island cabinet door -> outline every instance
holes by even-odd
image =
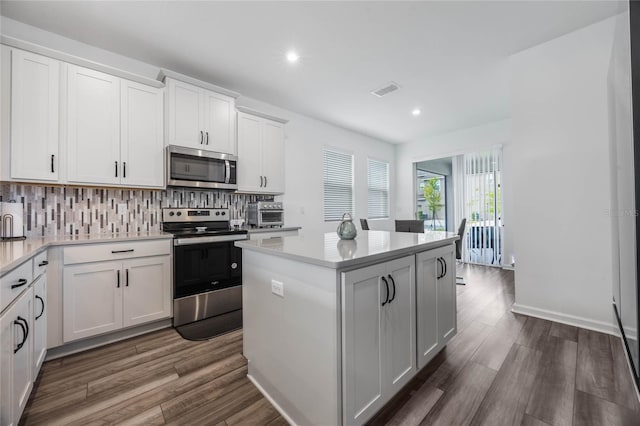
[[[440,257],[444,267],[444,271],[438,282],[438,331],[441,346],[446,345],[455,335],[457,331],[456,276],[456,267],[453,249],[449,248],[450,249],[442,253]]]
[[[416,341],[415,326],[416,322],[415,311],[415,262],[414,255],[389,262],[386,269],[386,279],[390,288],[389,300],[382,309],[386,309],[385,320],[383,324],[383,336],[386,342],[387,357],[385,357],[386,375],[385,379],[389,396],[396,394],[416,373]]]
[[[382,264],[342,273],[342,295],[343,381],[343,421],[345,425],[363,424],[385,404],[383,370],[386,343],[382,335],[386,313],[385,302],[388,297],[388,287],[381,278],[386,276],[386,265]]]
[[[438,328],[438,312],[437,297],[438,293],[437,278],[444,268],[439,260],[436,252],[433,250],[420,253],[416,255],[416,260],[417,280],[416,284],[417,306],[417,337],[418,359],[418,369],[422,369],[436,354],[439,349]]]

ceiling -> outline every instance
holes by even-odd
[[[0,13],[10,18],[73,39],[213,83],[255,98],[393,143],[418,141],[430,135],[508,118],[508,55],[617,14],[619,6],[615,1],[535,1],[349,2],[182,2],[140,1],[118,2],[88,1],[2,1]],[[398,83],[401,89],[381,99],[368,93],[390,81]],[[288,49],[296,49],[302,57],[300,63],[291,66],[284,58]],[[410,112],[418,106],[423,113],[415,118]]]

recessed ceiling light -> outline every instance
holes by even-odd
[[[421,110],[418,108],[416,108],[412,110],[412,115],[415,116],[419,116],[421,114]]]
[[[286,58],[289,63],[296,63],[299,61],[300,57],[298,53],[292,50],[293,51],[288,51],[286,55]]]

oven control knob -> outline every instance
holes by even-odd
[[[226,215],[226,213],[224,210],[221,214],[222,216]]]
[[[220,214],[220,213],[218,210],[215,214],[217,215],[215,216],[219,216]]]
[[[177,216],[181,216],[182,215],[182,211],[181,213],[180,211],[176,213]]]
[[[235,270],[235,268],[236,270],[238,266],[237,263],[235,263],[235,262],[231,264],[231,268]]]
[[[169,212],[169,216],[173,216],[176,214],[173,212]]]

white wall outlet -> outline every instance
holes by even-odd
[[[282,282],[274,280],[271,280],[271,289],[272,293],[278,296],[283,297],[284,297],[284,286]]]

